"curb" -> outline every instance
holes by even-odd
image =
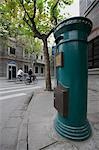
[[[28,150],[28,110],[27,112],[28,108],[27,106],[27,109],[24,115],[24,117],[20,126],[18,137],[17,143],[16,150]],[[28,101],[26,102],[28,105],[28,107],[34,95],[34,92],[32,92],[28,99]]]
[[[99,68],[95,68],[93,69],[88,69],[88,75],[99,75]]]

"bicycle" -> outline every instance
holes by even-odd
[[[15,82],[16,83],[23,83],[24,79],[24,76],[17,76]]]
[[[28,75],[25,79],[24,81],[26,85],[33,83],[36,84],[38,81],[37,77],[35,76],[37,75],[32,75],[31,78],[31,82],[30,80],[30,76]]]
[[[24,83],[28,75],[27,73],[24,73],[23,76],[17,76],[15,82],[16,83]]]

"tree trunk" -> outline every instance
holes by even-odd
[[[51,91],[52,90],[51,81],[50,68],[50,63],[48,50],[47,39],[44,39],[43,41],[44,47],[43,46],[44,50],[45,66],[45,77],[46,85],[46,89],[47,91]]]

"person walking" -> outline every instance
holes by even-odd
[[[32,77],[33,71],[32,73],[32,68],[30,68],[28,72],[28,74],[30,78],[30,84],[32,81]]]

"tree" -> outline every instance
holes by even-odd
[[[31,55],[32,53],[39,54],[42,50],[42,41],[36,38],[34,40],[33,36],[25,35],[17,35],[16,40],[19,46],[20,45],[21,45],[25,51],[29,52]]]
[[[0,35],[3,45],[7,45],[9,40],[9,37],[12,37],[16,39],[17,44],[21,46],[25,51],[27,51],[32,54],[33,53],[37,53],[37,54],[41,52],[42,48],[42,41],[38,39],[33,37],[33,33],[28,27],[24,25],[24,28],[20,28],[20,25],[18,28],[18,18],[17,20],[15,19],[14,24],[12,20],[11,22],[11,17],[13,16],[9,15],[8,10],[10,10],[10,7],[6,7],[6,8],[5,10],[5,5],[0,5]],[[23,23],[20,24],[23,25]]]
[[[4,10],[7,10],[7,15],[9,16],[10,20],[13,24],[10,25],[15,25],[16,27],[21,29],[25,26],[26,28],[26,24],[29,27],[28,30],[33,32],[33,36],[37,38],[42,40],[43,44],[44,55],[45,59],[45,70],[46,86],[46,90],[50,91],[51,89],[51,84],[50,69],[50,65],[48,49],[48,43],[47,41],[49,37],[53,31],[58,22],[62,20],[63,16],[60,15],[60,8],[63,8],[64,10],[65,5],[69,5],[71,4],[73,0],[35,0],[5,0],[4,4],[3,2]],[[23,21],[24,19],[24,23]]]

